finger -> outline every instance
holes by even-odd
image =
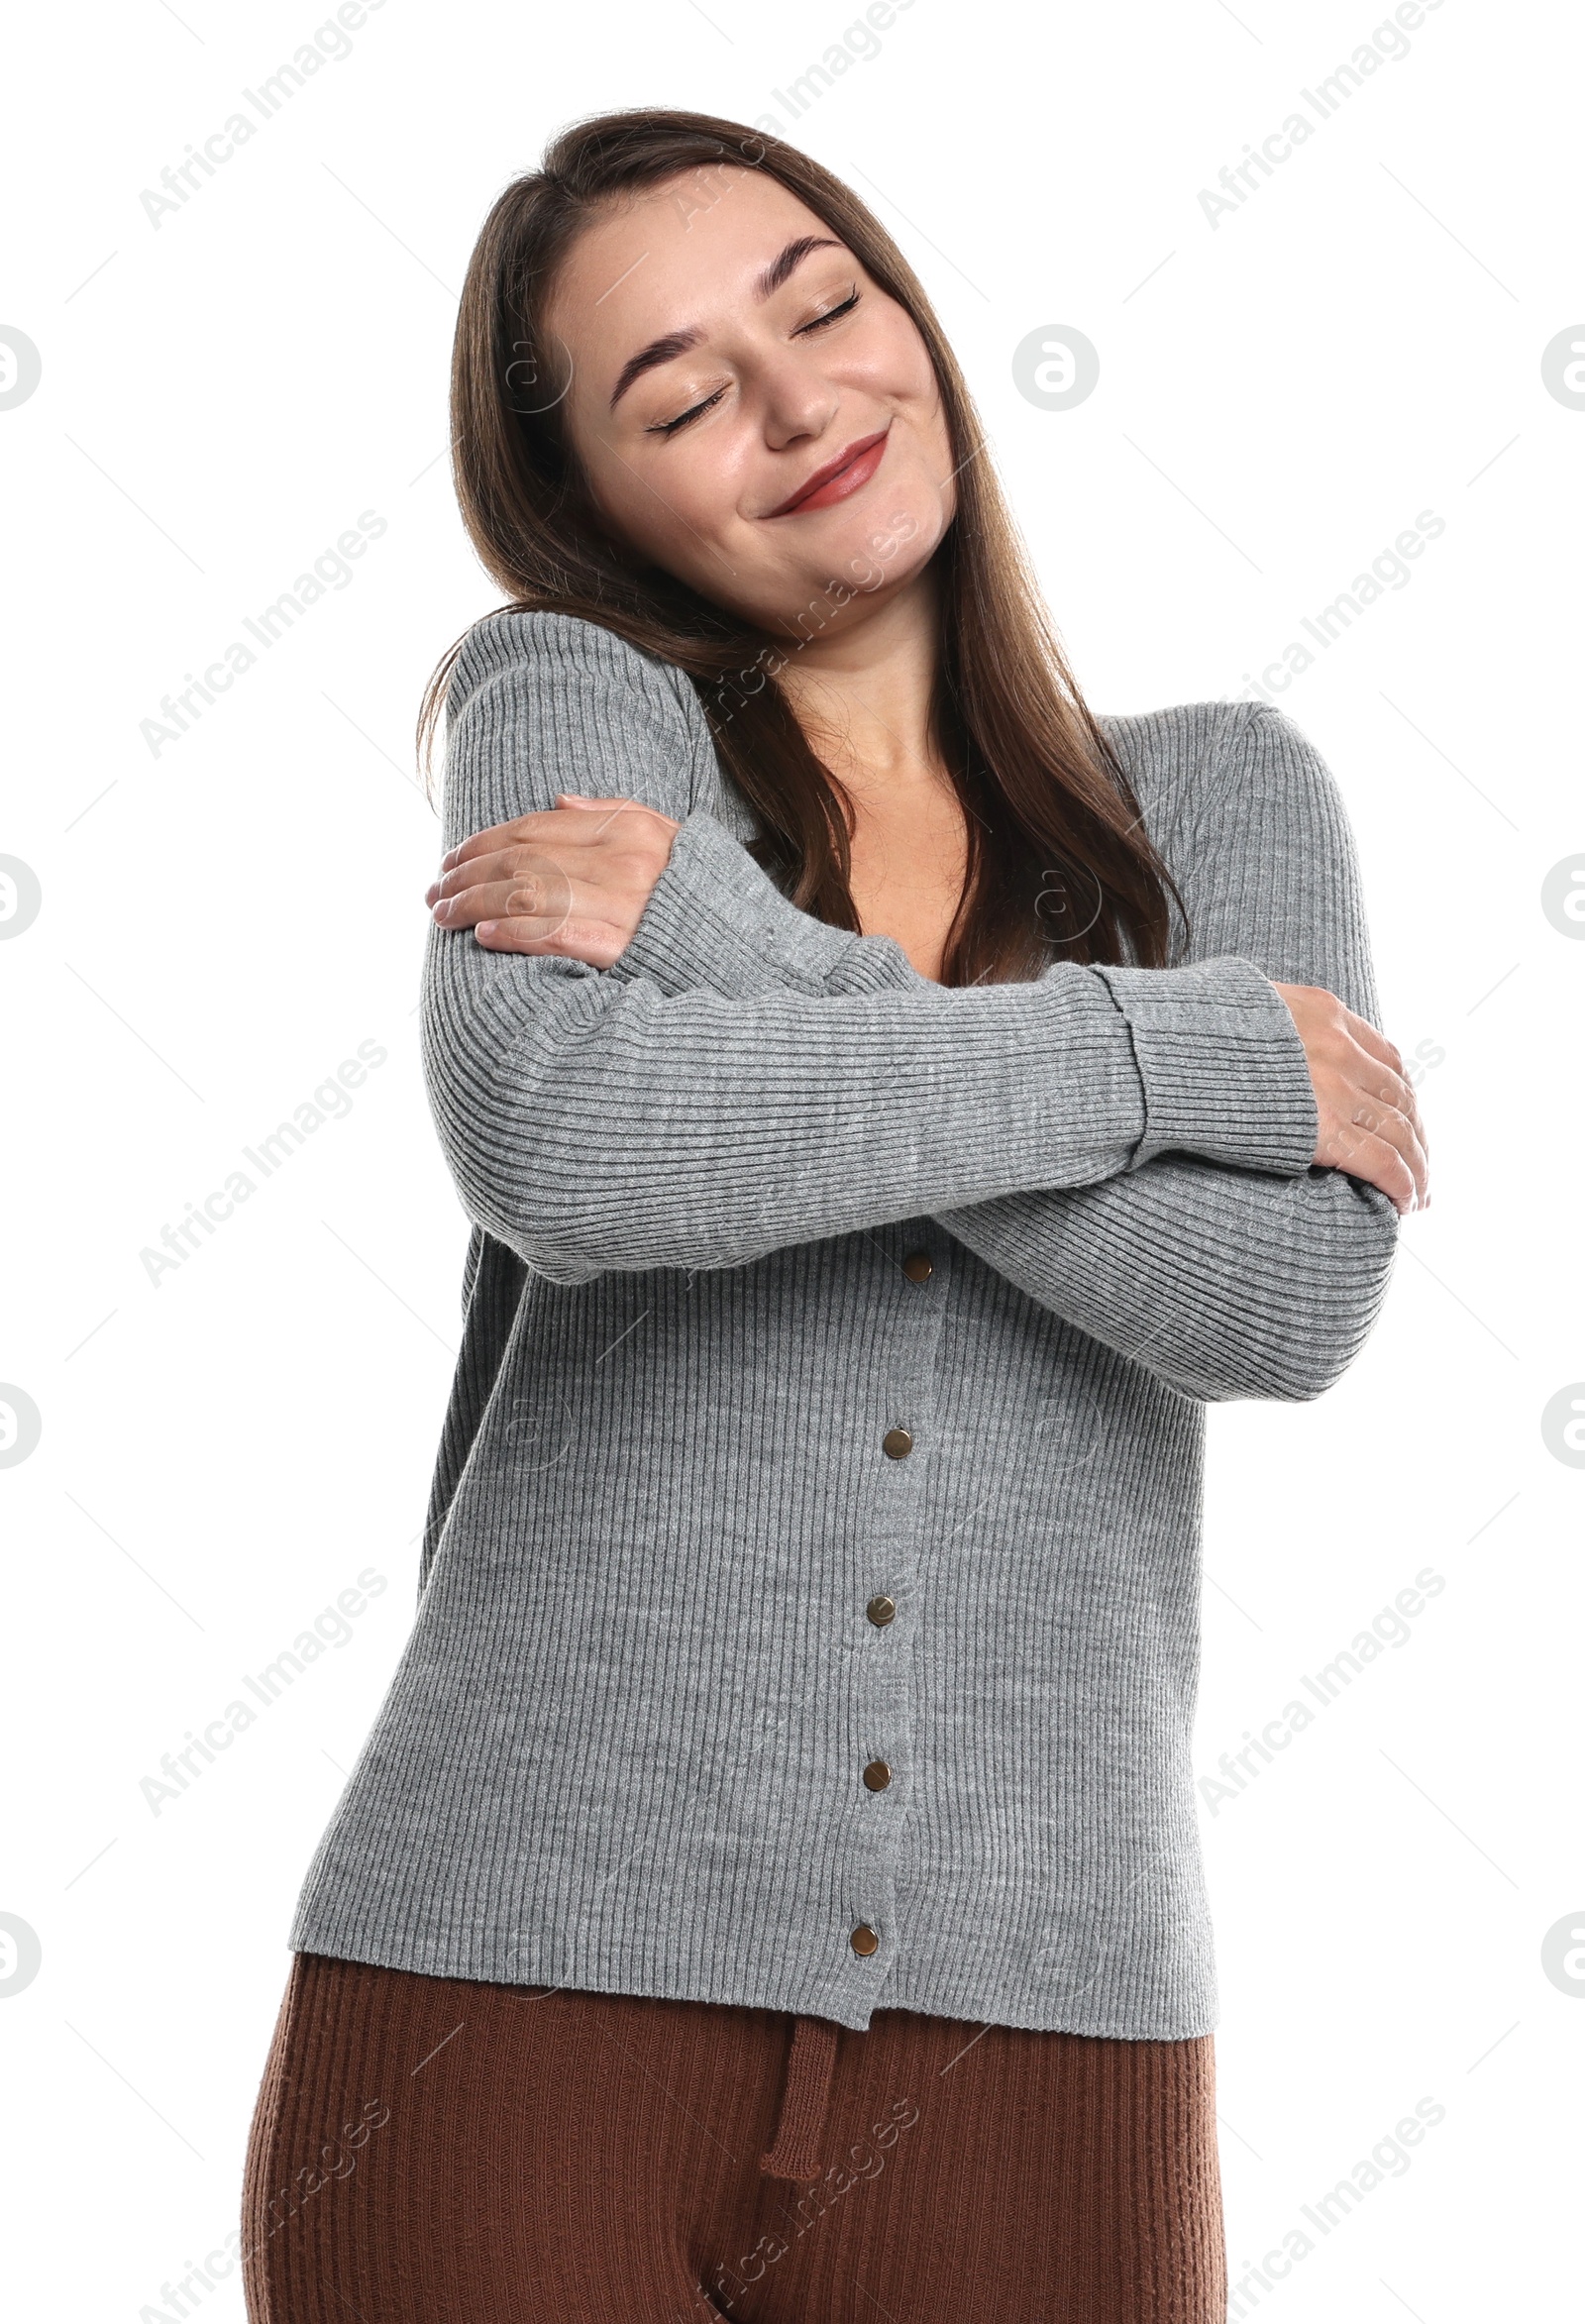
[[[1347,1077],[1364,1097],[1377,1103],[1390,1106],[1408,1118],[1418,1120],[1418,1104],[1414,1090],[1402,1069],[1402,1060],[1392,1063],[1398,1052],[1375,1035],[1380,1047],[1391,1052],[1389,1057],[1379,1057],[1375,1049],[1365,1050],[1363,1042],[1355,1038],[1355,1047],[1363,1052],[1345,1070]],[[1373,1031],[1361,1023],[1360,1032]]]
[[[1403,1115],[1393,1114],[1388,1116],[1378,1133],[1397,1149],[1410,1173],[1414,1187],[1414,1209],[1424,1208],[1428,1199],[1428,1158],[1413,1122]]]
[[[1378,1130],[1365,1118],[1350,1120],[1333,1117],[1328,1134],[1321,1141],[1316,1157],[1322,1165],[1380,1188],[1390,1196],[1400,1214],[1416,1207],[1419,1192],[1412,1167],[1392,1133],[1392,1120],[1384,1120]]]
[[[1356,1044],[1379,1063],[1384,1064],[1401,1079],[1406,1078],[1404,1061],[1398,1048],[1378,1029],[1352,1011],[1347,1011],[1347,1029]]]
[[[442,871],[448,871],[480,855],[499,853],[511,847],[547,843],[554,833],[569,834],[577,828],[577,819],[570,811],[553,808],[533,811],[473,833],[442,857]]]
[[[455,896],[470,888],[514,881],[523,884],[536,880],[552,885],[566,883],[570,876],[562,858],[568,851],[564,848],[555,853],[525,845],[511,845],[490,854],[479,854],[456,866],[431,885],[425,899],[433,904],[438,898]]]
[[[1419,1208],[1425,1199],[1428,1172],[1426,1156],[1410,1119],[1397,1109],[1359,1101],[1347,1115],[1335,1122],[1326,1161],[1350,1175],[1370,1177],[1371,1183],[1383,1183],[1373,1172],[1362,1169],[1359,1157],[1390,1149],[1397,1156],[1414,1198],[1408,1208]],[[1383,1189],[1396,1195],[1403,1182],[1395,1173],[1393,1186]]]
[[[485,827],[470,835],[445,853],[440,861],[444,873],[481,853],[497,852],[512,843],[512,835],[525,818],[515,818],[510,821]]]
[[[592,898],[587,891],[578,890],[565,877],[552,881],[511,877],[476,884],[438,899],[432,908],[432,919],[446,929],[466,928],[490,918],[537,918],[550,928],[564,923],[577,913],[589,915]]]
[[[537,812],[476,832],[443,856],[440,879],[432,885],[437,895],[478,876],[478,868],[512,856],[562,851],[572,848],[593,849],[608,832],[613,812],[632,804],[622,800],[595,800],[582,805],[572,803]]]
[[[1428,1178],[1428,1151],[1413,1088],[1406,1083],[1397,1082],[1395,1076],[1395,1089],[1398,1094],[1387,1109],[1381,1127],[1403,1154],[1415,1178],[1419,1206],[1425,1203]]]
[[[1424,1198],[1428,1179],[1428,1158],[1413,1114],[1368,1093],[1353,1092],[1332,1116],[1330,1165],[1352,1171],[1355,1167],[1350,1157],[1360,1146],[1375,1140],[1389,1142],[1402,1156],[1413,1177],[1418,1198]]]
[[[555,922],[535,915],[515,914],[507,918],[482,920],[475,929],[476,938],[485,949],[527,955],[552,955],[577,959],[601,969],[610,967],[625,947],[628,938],[622,931],[596,919],[568,919]]]
[[[1340,1165],[1346,1175],[1360,1179],[1386,1193],[1401,1216],[1418,1208],[1419,1192],[1413,1173],[1401,1152],[1391,1140],[1366,1133],[1348,1160]]]

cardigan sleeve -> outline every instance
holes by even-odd
[[[1039,1303],[1186,1395],[1206,1400],[1315,1398],[1342,1374],[1372,1326],[1390,1276],[1399,1220],[1390,1197],[1343,1172],[1312,1167],[1295,1176],[1163,1151],[1140,1168],[1085,1187],[1026,1189],[935,1214],[948,1232]],[[1191,916],[1190,958],[1235,952],[1279,982],[1324,986],[1374,1026],[1380,1021],[1354,842],[1340,792],[1320,755],[1284,713],[1258,705],[1227,714],[1221,747],[1207,756],[1162,841]],[[899,947],[887,938],[833,942],[833,930],[795,910],[717,822],[697,815],[680,832],[659,909],[629,951],[665,980],[714,980],[722,990],[757,991],[772,976],[815,992],[921,982]]]
[[[1065,965],[1034,983],[950,991],[921,979],[833,981],[817,992],[770,979],[748,994],[666,984],[634,955],[604,973],[569,959],[496,953],[431,923],[421,1016],[426,1080],[440,1137],[469,1217],[553,1281],[580,1282],[611,1269],[735,1266],[782,1247],[1042,1188],[1089,1184],[1139,1170],[1165,1150],[1301,1175],[1314,1148],[1315,1110],[1302,1045],[1286,1008],[1254,963],[1232,955],[1158,973]],[[551,803],[558,789],[621,791],[688,821],[698,782],[698,738],[669,674],[594,627],[556,616],[509,614],[479,625],[463,649],[448,697],[447,840]],[[675,881],[655,909],[652,938],[677,900]],[[824,931],[866,958],[870,940]]]

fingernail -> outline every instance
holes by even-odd
[[[441,866],[443,872],[453,868],[458,860],[459,850],[454,848],[443,855]]]
[[[433,905],[440,894],[440,882],[432,882],[425,894],[425,900],[427,904]]]

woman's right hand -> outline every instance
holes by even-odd
[[[1277,984],[1304,1045],[1318,1107],[1319,1128],[1314,1164],[1340,1170],[1375,1186],[1390,1196],[1400,1215],[1428,1205],[1426,1142],[1414,1094],[1397,1048],[1325,988]]]
[[[558,793],[556,808],[530,813],[475,833],[443,857],[440,877],[425,896],[436,923],[452,931],[471,927],[485,950],[570,957],[604,970],[612,965],[630,942],[669,858],[680,822],[629,798]]]

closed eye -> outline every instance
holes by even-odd
[[[669,421],[653,424],[646,432],[659,434],[666,438],[672,437],[718,403],[727,390],[723,387]],[[833,309],[813,318],[792,335],[801,336],[824,327],[854,310],[859,303],[861,294],[856,284],[849,296]]]
[[[860,301],[860,291],[856,285],[850,295],[837,306],[824,314],[817,316],[793,335],[798,336],[828,325],[854,309]]]
[[[660,434],[664,437],[670,437],[688,424],[719,401],[726,391],[723,387],[670,421],[653,424],[646,432]]]

